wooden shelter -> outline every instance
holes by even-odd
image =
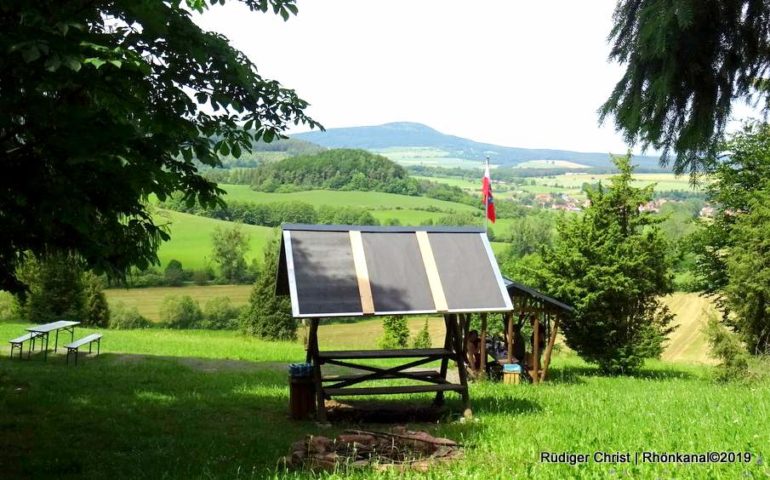
[[[503,314],[503,323],[505,331],[506,358],[500,359],[502,363],[524,363],[533,382],[540,383],[546,378],[551,359],[553,349],[561,320],[566,316],[572,315],[574,308],[537,290],[504,277],[504,284],[513,304],[513,311]],[[530,352],[524,358],[514,359],[514,351],[526,351],[526,345],[516,345],[516,339],[514,322],[518,319],[514,317],[518,317],[520,327],[523,320],[529,319],[532,327]],[[482,314],[481,337],[481,361],[480,372],[485,372],[487,359],[486,342],[488,324],[486,314]],[[542,341],[547,338],[547,343]],[[544,351],[540,350],[544,345]]]
[[[462,395],[466,415],[470,414],[463,341],[457,315],[493,312],[511,312],[512,304],[485,232],[476,228],[332,226],[323,225],[284,225],[276,293],[290,295],[294,318],[310,319],[307,360],[313,367],[318,420],[326,421],[325,399],[342,396],[435,392],[435,403],[442,404],[444,392],[453,391]],[[414,314],[443,314],[446,327],[446,334],[443,348],[382,350],[321,351],[318,344],[318,325],[322,318],[379,315],[410,315]],[[363,382],[384,379],[407,379],[414,385],[355,386]],[[323,365],[341,366],[364,372],[347,375],[323,375]],[[360,363],[385,358],[403,358],[405,363],[392,367],[381,367]],[[449,360],[456,362],[459,373],[459,383],[452,383],[447,378]],[[412,370],[416,367],[436,361],[441,362],[438,370]]]

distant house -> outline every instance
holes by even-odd
[[[715,209],[713,206],[707,205],[701,209],[699,213],[699,217],[706,218],[713,218],[715,215]]]

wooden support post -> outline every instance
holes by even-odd
[[[325,398],[323,389],[321,368],[318,343],[318,338],[317,333],[319,322],[319,318],[313,318],[311,321],[308,343],[308,356],[310,357],[313,367],[313,378],[315,387],[316,401],[316,417],[318,422],[325,424],[327,423],[325,403]]]
[[[481,360],[479,363],[479,378],[487,378],[487,316],[486,312],[481,314],[481,347],[479,350],[479,355],[481,356]]]
[[[532,357],[533,369],[532,380],[534,384],[539,383],[540,376],[539,375],[539,358],[540,350],[539,352],[540,329],[539,330],[540,322],[540,314],[538,313],[534,315],[533,336],[533,348]]]
[[[447,318],[448,329],[450,329],[453,342],[453,348],[457,365],[460,383],[464,388],[461,392],[463,403],[464,412],[463,413],[466,418],[472,418],[472,413],[468,389],[467,374],[465,367],[464,357],[462,355],[462,341],[459,334],[459,329],[457,321],[457,315],[448,315]]]
[[[513,363],[513,314],[509,312],[504,314],[504,318],[507,319],[507,346],[506,344],[507,352],[507,363],[509,364]]]
[[[556,339],[558,331],[559,321],[560,318],[558,314],[556,314],[554,320],[548,344],[544,355],[544,359],[543,370],[541,376],[541,381],[546,379],[547,372],[550,365],[551,358],[552,352]]]
[[[453,330],[450,326],[449,321],[449,315],[444,315],[444,319],[446,332],[444,345],[444,349],[449,350],[453,350],[454,342],[453,344],[452,334]],[[442,379],[446,379],[449,359],[446,357],[441,358],[440,371],[440,376]],[[444,392],[441,391],[437,392],[433,403],[437,406],[443,405],[444,401]],[[460,353],[464,355],[463,352]]]

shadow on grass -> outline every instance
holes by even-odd
[[[648,380],[657,380],[664,381],[676,379],[690,379],[696,377],[692,373],[674,366],[670,366],[653,368],[644,368],[637,372],[624,375],[612,375],[604,373],[597,367],[593,366],[552,366],[548,372],[547,383],[562,384],[585,384],[585,378],[594,377],[616,378],[626,376],[624,377]]]
[[[291,443],[319,430],[312,422],[293,422],[288,419],[287,369],[278,362],[240,362],[193,358],[179,358],[109,354],[81,359],[78,366],[64,364],[64,355],[50,355],[47,362],[35,356],[30,360],[0,359],[0,469],[3,478],[196,478],[204,476],[216,478],[263,478],[288,451]]]

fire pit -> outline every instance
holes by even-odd
[[[411,470],[426,471],[434,464],[453,460],[462,456],[462,446],[450,439],[434,437],[423,431],[410,431],[403,427],[395,427],[388,432],[381,432],[358,430],[349,430],[333,439],[322,436],[309,436],[305,439],[294,443],[290,455],[281,459],[288,468],[334,471],[338,469],[353,468],[373,468],[379,470],[395,469],[402,471]]]

